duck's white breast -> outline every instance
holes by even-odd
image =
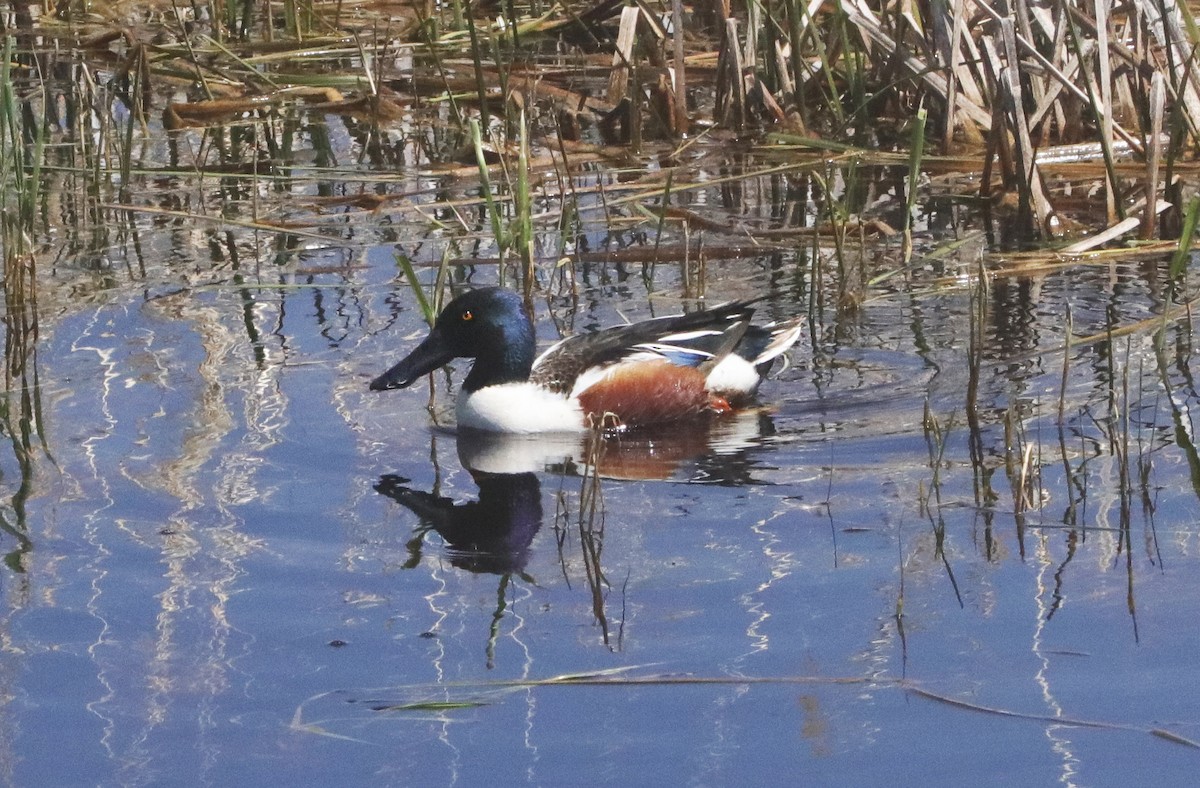
[[[488,386],[468,394],[460,393],[456,408],[458,427],[494,432],[519,433],[579,432],[584,429],[584,415],[577,401],[528,382]]]

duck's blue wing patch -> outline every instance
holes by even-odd
[[[635,345],[633,350],[646,352],[662,358],[675,365],[689,367],[698,367],[714,359],[714,353],[703,350],[699,348],[663,342],[652,342]]]

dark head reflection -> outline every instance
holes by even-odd
[[[454,566],[476,573],[520,574],[528,560],[530,546],[541,525],[542,509],[540,483],[535,473],[499,474],[472,471],[472,476],[479,489],[478,500],[458,503],[447,497],[407,487],[408,480],[398,475],[383,475],[375,486],[377,491],[393,499],[414,513],[422,522],[410,546],[418,562],[424,537],[432,529],[444,540],[446,554]]]

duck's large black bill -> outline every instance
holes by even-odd
[[[407,387],[419,378],[450,362],[455,356],[435,329],[427,338],[404,359],[371,382],[370,389],[376,391]]]

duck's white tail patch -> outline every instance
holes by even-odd
[[[720,361],[709,373],[706,379],[706,386],[709,391],[738,400],[753,395],[762,379],[755,365],[738,355],[730,354]]]
[[[763,379],[766,369],[763,365],[769,364],[788,350],[797,342],[803,329],[803,317],[764,327],[770,333],[770,340],[757,355],[749,359],[735,353],[725,356],[710,372],[706,380],[709,391],[725,397],[736,407],[742,405],[754,395]]]

